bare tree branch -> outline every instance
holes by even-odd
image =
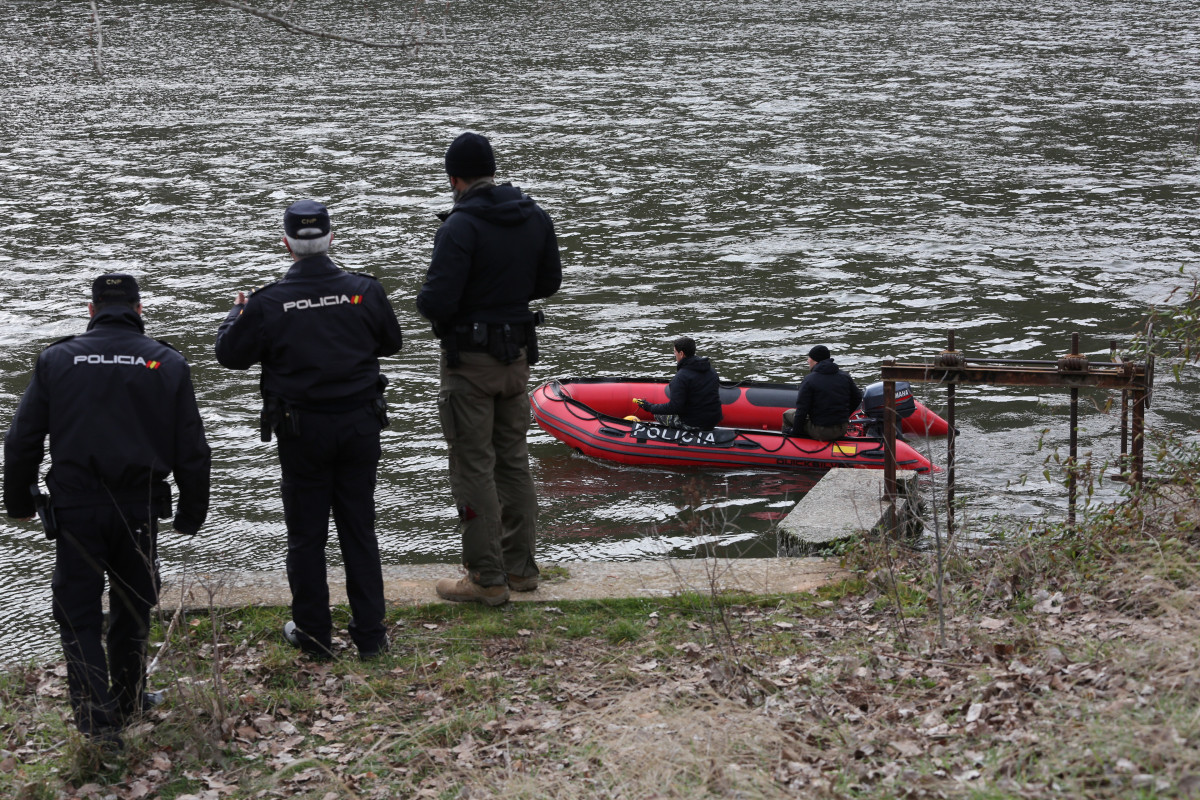
[[[98,77],[102,80],[104,76],[101,57],[101,53],[103,44],[103,34],[99,12],[95,0],[91,0],[91,10],[93,22],[93,36],[94,40],[93,57],[93,61],[94,69]]]
[[[218,4],[246,12],[253,15],[276,23],[293,32],[333,40],[357,44],[370,47],[396,49],[413,49],[425,44],[444,44],[449,43],[444,41],[423,41],[414,35],[409,41],[401,42],[377,42],[339,35],[306,27],[290,22],[282,17],[264,10],[233,0],[210,0]]]

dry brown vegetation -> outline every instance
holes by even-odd
[[[708,596],[488,609],[433,607],[394,610],[391,656],[363,665],[348,655],[326,664],[305,661],[277,640],[282,609],[195,615],[170,635],[155,683],[169,683],[172,700],[131,729],[127,753],[108,764],[69,729],[62,666],[11,671],[0,687],[0,791],[11,797],[218,798],[717,797],[1200,797],[1200,685],[1197,681],[1198,501],[1191,479],[1183,478],[1096,516],[1082,530],[1030,532],[1011,544],[948,554],[945,639],[938,627],[931,555],[880,541],[859,549],[850,561],[860,578],[816,595],[763,598]]]

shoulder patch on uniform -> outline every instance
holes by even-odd
[[[76,338],[76,334],[72,334],[61,338],[54,341],[47,345],[47,348],[52,347],[56,345],[64,343]]]
[[[278,279],[269,283],[251,290],[247,297],[251,297],[260,292],[280,282],[281,279]]]

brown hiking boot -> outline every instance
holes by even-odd
[[[437,595],[445,600],[453,602],[479,602],[491,606],[499,606],[509,601],[509,589],[506,585],[488,586],[481,586],[473,581],[467,576],[457,580],[450,578],[438,580],[435,587]]]
[[[508,586],[512,591],[523,592],[528,592],[536,590],[539,584],[539,576],[523,577],[509,573],[506,577]]]

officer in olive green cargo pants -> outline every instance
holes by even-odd
[[[539,572],[534,556],[537,497],[530,471],[526,437],[531,415],[527,393],[531,364],[537,361],[536,325],[542,317],[530,311],[530,301],[551,296],[561,287],[562,267],[550,216],[518,188],[494,182],[495,158],[489,141],[476,133],[463,133],[446,150],[446,169],[455,203],[436,233],[430,268],[416,300],[417,311],[431,321],[441,344],[439,415],[449,452],[450,485],[460,520],[465,578],[438,580],[436,590],[441,598],[456,602],[479,602],[494,606],[507,602],[511,592],[536,590]]]
[[[461,519],[463,563],[472,582],[482,587],[513,588],[530,582],[536,588],[538,571],[534,557],[537,498],[529,466],[526,433],[531,418],[527,391],[530,367],[524,357],[506,366],[486,353],[461,352],[459,366],[451,369],[442,358],[439,415],[449,450],[450,485]],[[507,597],[507,591],[483,594],[484,598]]]

